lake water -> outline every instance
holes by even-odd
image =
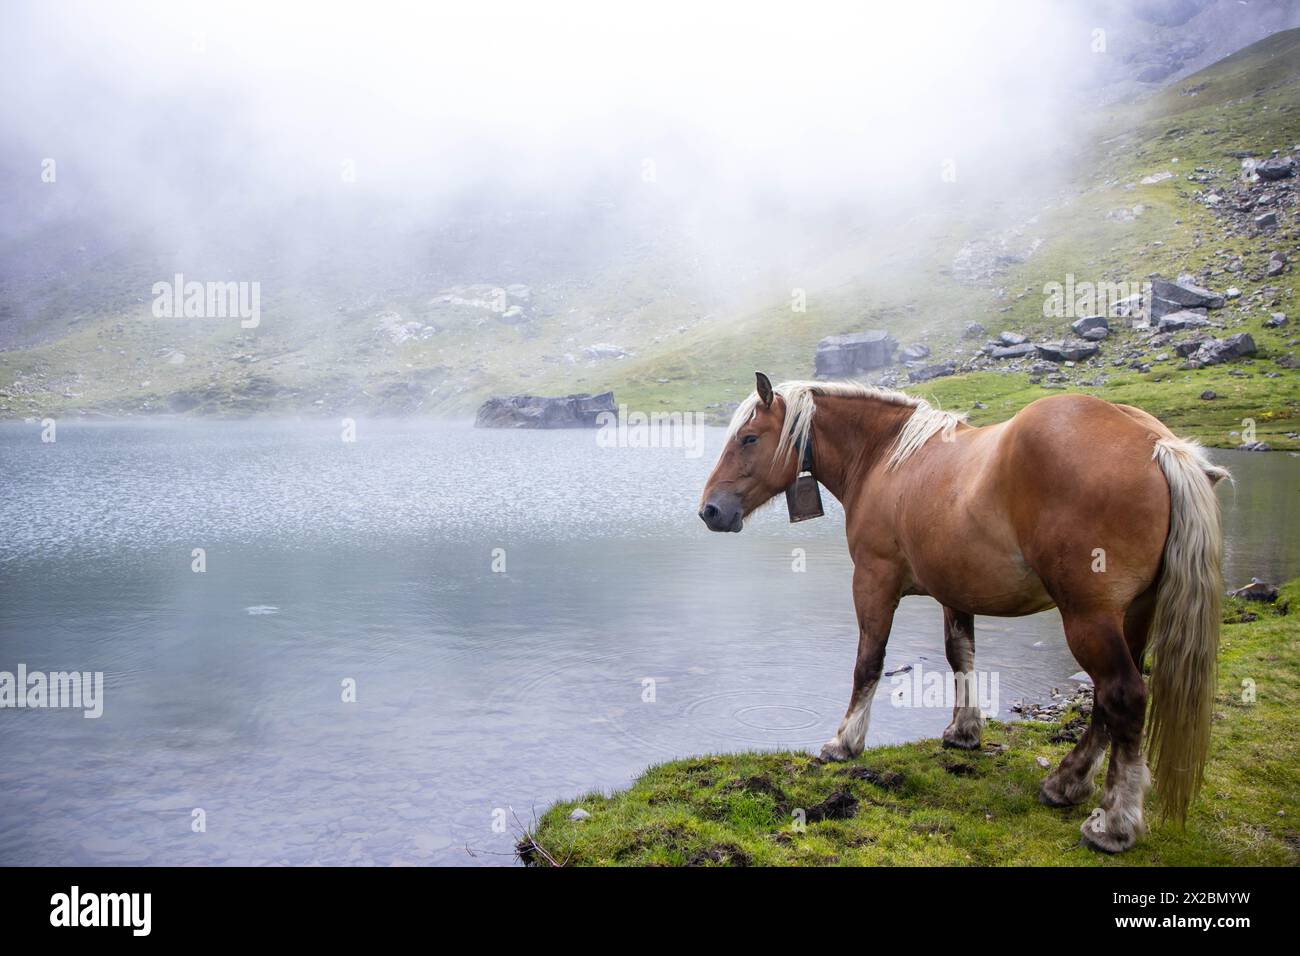
[[[509,864],[517,828],[557,798],[625,785],[650,763],[701,753],[757,748],[815,748],[833,733],[847,701],[856,637],[841,513],[828,498],[828,518],[790,527],[780,507],[754,517],[741,535],[710,535],[693,512],[722,435],[711,430],[702,458],[674,449],[602,449],[591,432],[504,432],[409,421],[360,422],[350,444],[334,422],[59,424],[57,443],[41,443],[39,425],[0,425],[0,670],[104,672],[103,717],[56,709],[0,710],[0,864]],[[1229,583],[1300,575],[1300,461],[1285,454],[1216,453],[1238,476],[1237,486],[1222,489],[1229,539]],[[977,619],[977,666],[998,672],[1001,715],[1016,697],[1041,698],[1076,672],[1054,611],[1024,619]],[[886,665],[945,668],[939,607],[927,598],[907,598],[897,616]],[[869,744],[935,736],[950,719],[946,709],[892,708],[882,680]],[[793,549],[804,549],[807,571],[793,571]],[[195,548],[205,549],[206,571],[192,571]],[[207,831],[193,832],[198,809]]]

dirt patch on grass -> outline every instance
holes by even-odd
[[[826,799],[815,805],[806,809],[805,814],[807,822],[820,822],[826,820],[838,820],[847,819],[855,815],[859,806],[859,800],[847,791],[836,791],[829,795]]]
[[[898,791],[906,784],[906,779],[903,774],[893,770],[877,770],[867,767],[853,767],[845,771],[847,776],[873,784],[887,791]]]
[[[711,865],[718,865],[742,867],[749,867],[752,863],[752,857],[745,851],[737,845],[729,843],[721,843],[698,851],[687,860],[686,865],[693,867]]]
[[[716,765],[709,761],[700,761],[683,767],[681,772],[689,779],[692,785],[705,787],[710,786],[715,782],[715,776],[717,769]]]

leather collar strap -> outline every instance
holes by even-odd
[[[799,469],[799,473],[813,473],[814,469],[814,464],[812,444],[812,434],[810,429],[803,445],[801,463]]]
[[[821,499],[819,485],[813,472],[814,462],[812,447],[812,435],[810,429],[803,445],[800,464],[797,474],[785,491],[790,522],[797,522],[822,516],[824,512]]]

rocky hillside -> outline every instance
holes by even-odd
[[[959,229],[936,239],[932,268],[893,285],[879,283],[812,304],[804,314],[791,314],[786,303],[740,320],[727,334],[692,342],[653,362],[631,363],[600,383],[652,406],[661,394],[678,394],[675,382],[658,383],[664,372],[690,378],[693,400],[722,414],[747,387],[750,365],[786,378],[814,376],[818,345],[826,336],[888,333],[900,347],[890,365],[860,377],[924,394],[978,423],[999,420],[1051,389],[1069,388],[1144,406],[1184,432],[1221,447],[1259,441],[1274,448],[1300,449],[1300,338],[1295,263],[1300,252],[1295,165],[1300,158],[1300,29],[1272,36],[1157,94],[1089,116],[1097,141],[1082,162],[1075,187],[1032,209],[1021,209],[1021,221],[994,235],[963,236]],[[1154,310],[1138,316],[1127,298],[1155,290]]]

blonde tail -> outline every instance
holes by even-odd
[[[1170,523],[1151,631],[1152,670],[1146,743],[1154,775],[1154,790],[1163,815],[1184,823],[1189,806],[1201,784],[1209,743],[1217,674],[1217,650],[1221,617],[1222,573],[1222,536],[1219,505],[1212,485],[1230,474],[1209,462],[1201,448],[1191,441],[1169,438],[1156,440],[1153,456],[1166,477],[1171,498]]]

